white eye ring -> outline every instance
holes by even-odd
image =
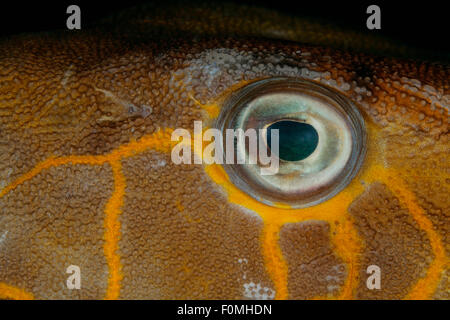
[[[225,101],[215,126],[223,132],[227,129],[265,129],[276,121],[287,120],[307,123],[315,129],[319,137],[316,149],[304,159],[297,161],[286,161],[279,158],[279,171],[272,175],[260,175],[261,163],[224,164],[225,169],[233,183],[240,189],[261,202],[274,206],[283,206],[288,205],[293,208],[308,207],[324,201],[337,194],[354,178],[364,159],[366,148],[366,133],[363,119],[356,106],[347,98],[341,94],[320,84],[308,80],[293,78],[271,78],[252,83],[242,88]],[[235,152],[248,159],[248,147],[244,139],[235,145]],[[222,146],[226,145],[224,140]]]

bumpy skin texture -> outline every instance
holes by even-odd
[[[113,24],[86,31],[17,36],[0,42],[0,298],[85,298],[189,299],[256,298],[302,299],[315,298],[376,298],[448,299],[449,214],[448,119],[450,72],[447,65],[394,59],[336,49],[348,48],[383,53],[396,51],[392,44],[382,45],[375,41],[373,46],[344,33],[325,36],[328,29],[264,10],[229,6],[210,8],[206,5],[175,18],[165,19],[176,9],[140,10],[112,19]],[[233,185],[218,165],[174,165],[170,159],[170,131],[175,128],[193,129],[193,120],[202,120],[205,126],[212,126],[226,96],[250,82],[274,76],[300,77],[327,85],[354,101],[365,118],[368,134],[368,156],[356,179],[337,196],[315,207],[296,210],[269,207],[249,198]],[[82,289],[69,291],[65,284],[67,266],[77,265],[81,267]],[[375,291],[366,288],[367,266],[374,264],[382,269],[382,288]],[[316,40],[320,46],[299,44]]]

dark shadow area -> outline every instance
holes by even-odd
[[[406,1],[322,1],[311,1],[263,0],[258,1],[250,0],[231,0],[231,2],[262,6],[275,9],[285,13],[313,18],[332,23],[345,28],[349,28],[364,33],[375,33],[392,38],[404,44],[420,48],[450,52],[450,43],[448,39],[448,20],[444,2],[428,1],[422,3]],[[82,28],[86,28],[97,21],[118,11],[152,1],[134,0],[123,2],[114,2],[102,0],[91,1],[81,0],[69,1],[65,0],[56,2],[47,0],[36,2],[26,2],[20,1],[3,3],[0,15],[0,36],[10,35],[27,32],[34,32],[64,29],[67,17],[66,8],[73,3],[81,6],[82,16]],[[376,4],[380,6],[382,14],[382,30],[367,30],[366,25],[367,16],[366,9],[370,4]],[[183,1],[186,7],[192,6],[195,1]]]

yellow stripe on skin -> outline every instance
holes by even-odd
[[[360,241],[347,214],[346,210],[355,197],[362,192],[362,187],[353,182],[349,188],[329,200],[310,208],[300,209],[289,209],[272,207],[256,200],[246,194],[232,184],[223,168],[218,164],[206,166],[206,171],[213,181],[222,186],[228,196],[228,201],[239,205],[258,213],[265,223],[261,239],[266,268],[273,282],[276,292],[276,299],[288,299],[287,283],[288,279],[287,265],[279,246],[279,231],[284,224],[301,222],[311,220],[321,220],[328,221],[331,227],[330,234],[337,234],[331,238],[338,254],[349,267],[349,274],[339,297],[337,298],[346,299],[351,298],[358,282],[358,256],[361,251]]]
[[[419,206],[415,196],[408,188],[407,184],[400,178],[398,174],[392,174],[386,169],[380,166],[374,166],[371,171],[371,175],[365,180],[369,182],[381,181],[386,184],[399,200],[402,205],[407,208],[409,212],[420,228],[426,232],[434,255],[434,259],[428,269],[425,277],[418,280],[418,281],[405,298],[407,299],[418,300],[428,299],[432,296],[438,285],[443,271],[449,263],[449,259],[447,258],[442,240],[434,228],[431,222],[426,216],[424,210]]]
[[[396,194],[418,224],[428,235],[435,258],[428,270],[426,277],[420,279],[405,298],[412,299],[425,299],[430,298],[437,287],[441,274],[448,262],[441,239],[426,216],[422,208],[418,205],[414,194],[407,189],[407,185],[401,180],[397,171],[393,168],[388,169],[377,163],[384,158],[376,146],[372,146],[368,151],[367,159],[359,175],[342,191],[334,197],[322,203],[312,207],[300,209],[290,209],[272,207],[257,201],[233,185],[223,168],[218,165],[207,166],[205,170],[212,180],[223,188],[227,194],[229,202],[239,205],[258,213],[265,223],[261,239],[266,268],[274,284],[276,291],[276,299],[288,299],[288,268],[279,246],[279,232],[285,223],[293,223],[311,220],[320,220],[327,221],[330,225],[331,240],[335,247],[334,250],[337,254],[346,264],[348,268],[348,273],[346,281],[341,289],[337,299],[353,299],[359,280],[359,256],[362,251],[363,242],[354,228],[352,217],[346,212],[349,206],[364,190],[362,186],[358,181],[372,182],[381,181]],[[368,122],[368,134],[373,138],[379,135],[379,129]]]
[[[33,300],[34,298],[33,294],[29,293],[23,289],[8,285],[4,283],[0,283],[0,299],[4,299],[25,300]]]
[[[407,299],[418,300],[431,299],[433,294],[438,287],[441,275],[445,269],[450,263],[450,259],[446,255],[442,239],[435,230],[432,223],[425,213],[424,209],[420,206],[414,193],[410,190],[408,185],[401,177],[402,168],[387,168],[381,164],[379,159],[383,159],[384,150],[382,148],[374,149],[368,156],[366,167],[368,168],[361,179],[368,183],[381,182],[385,184],[398,199],[401,205],[406,208],[412,217],[416,222],[419,228],[426,232],[434,257],[427,271],[426,276],[422,278],[411,288],[409,292],[404,298]],[[380,130],[373,125],[369,123],[368,130],[374,141],[380,139]]]
[[[122,171],[121,159],[133,156],[149,149],[156,150],[162,152],[170,152],[171,148],[176,142],[171,142],[171,137],[172,129],[164,129],[143,137],[138,141],[133,141],[125,145],[119,147],[108,154],[104,155],[97,155],[53,157],[39,163],[32,169],[5,187],[0,193],[0,198],[26,181],[30,180],[44,170],[55,167],[67,164],[71,164],[102,165],[106,163],[110,164],[112,170],[114,182],[114,189],[110,198],[105,207],[104,231],[104,252],[109,271],[107,291],[104,299],[115,299],[119,298],[122,277],[122,267],[118,250],[118,244],[120,237],[120,222],[119,217],[123,203],[123,198],[125,194],[126,181]],[[24,291],[5,284],[0,284],[0,297],[16,299],[22,299],[33,296]]]
[[[198,106],[205,111],[209,118],[213,120],[219,116],[221,109],[223,103],[228,96],[233,92],[253,82],[255,82],[265,78],[257,78],[250,80],[243,80],[229,87],[218,95],[212,103],[206,103],[204,104],[197,100],[192,93],[188,93],[188,98],[192,100],[194,104]]]
[[[171,134],[173,130],[169,128],[164,130],[160,130],[152,134],[143,137],[138,141],[133,141],[125,145],[119,147],[108,154],[104,155],[76,155],[57,157],[51,157],[39,163],[32,169],[5,187],[0,192],[0,198],[4,196],[9,192],[26,181],[31,179],[44,170],[54,167],[69,164],[75,165],[79,164],[92,165],[103,165],[104,163],[117,161],[121,159],[130,157],[150,149],[162,152],[170,152],[172,147],[175,143],[171,141]]]
[[[318,205],[302,209],[274,208],[257,201],[234,186],[221,166],[216,164],[205,166],[205,170],[212,180],[223,188],[227,193],[229,202],[243,206],[259,214],[265,223],[261,236],[261,242],[266,268],[274,284],[276,291],[276,299],[288,299],[288,268],[279,245],[279,232],[284,223],[293,223],[311,220],[323,220],[329,222],[331,238],[335,251],[348,266],[347,278],[336,299],[348,299],[353,297],[359,281],[359,256],[362,251],[362,240],[359,238],[347,209],[351,202],[364,192],[359,180],[370,182],[380,181],[386,184],[399,198],[418,224],[428,235],[435,258],[428,270],[427,275],[418,281],[406,298],[415,299],[424,299],[430,297],[438,285],[440,274],[448,262],[441,240],[423,210],[418,204],[413,193],[407,189],[407,185],[401,180],[395,170],[391,168],[387,169],[377,163],[377,159],[383,159],[375,148],[371,148],[366,162],[358,178],[353,180],[347,188],[334,197]],[[52,167],[70,163],[77,164],[100,165],[107,162],[112,166],[114,181],[114,191],[105,209],[105,245],[104,250],[110,272],[106,299],[117,299],[120,293],[121,267],[120,258],[117,252],[120,229],[119,217],[125,191],[125,178],[122,172],[120,160],[137,154],[149,149],[170,153],[172,146],[177,143],[171,141],[171,128],[144,137],[137,141],[133,141],[114,150],[107,155],[91,156],[71,156],[47,159],[0,191],[0,198],[25,181],[29,180],[43,170]],[[376,135],[374,127],[369,125],[369,135]],[[21,292],[14,292],[19,297]],[[10,292],[5,289],[3,293]],[[200,149],[193,152],[199,153]]]
[[[220,108],[216,103],[212,104],[203,104],[193,97],[193,95],[189,94],[188,96],[195,104],[199,106],[204,110],[205,110],[209,117],[210,118],[216,118],[218,117],[220,112]]]
[[[112,169],[114,181],[114,191],[105,208],[105,215],[104,226],[105,230],[104,237],[105,241],[104,252],[108,264],[109,274],[106,298],[107,300],[118,299],[120,292],[120,284],[123,277],[122,272],[122,266],[120,261],[120,257],[118,253],[120,234],[120,222],[119,217],[123,204],[123,200],[125,192],[126,182],[122,170],[121,161],[114,161],[110,163]]]
[[[271,277],[274,284],[276,295],[275,299],[287,299],[288,295],[287,285],[288,277],[288,268],[278,243],[279,243],[279,234],[282,224],[272,224],[264,222],[264,226],[261,238],[263,255],[266,268],[267,271]]]

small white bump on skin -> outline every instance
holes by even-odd
[[[238,261],[239,264],[243,264],[243,263],[246,265],[242,266],[243,272],[242,280],[246,280],[247,276],[247,272],[245,271],[246,267],[246,266],[248,263],[248,259],[244,258],[239,258]]]
[[[145,168],[147,171],[151,171],[152,169],[156,169],[164,167],[167,165],[167,161],[165,157],[163,155],[156,153],[154,155],[153,153],[151,160],[147,162]]]
[[[367,86],[373,87],[375,83],[368,77],[359,77],[360,81],[351,80],[346,82],[342,77],[336,79],[330,79],[331,75],[329,72],[320,72],[312,70],[318,65],[311,61],[315,58],[310,52],[300,52],[301,60],[294,58],[299,56],[297,51],[291,56],[280,53],[265,56],[262,61],[260,57],[255,58],[254,53],[225,48],[205,50],[186,61],[186,67],[177,71],[184,85],[194,88],[205,83],[210,84],[210,91],[201,93],[201,97],[195,97],[200,101],[210,99],[210,97],[221,93],[224,88],[219,84],[224,82],[234,84],[246,79],[252,79],[270,76],[279,76],[300,77],[320,82],[341,91],[349,92],[349,98],[361,105],[366,111],[373,112],[372,117],[376,118],[383,126],[388,124],[381,115],[388,117],[394,122],[398,118],[387,108],[376,114],[372,105],[377,103],[378,99],[375,95],[382,89],[380,86],[396,89],[404,89],[419,96],[409,97],[412,102],[422,99],[422,104],[429,105],[430,109],[437,109],[442,114],[447,111],[450,103],[450,96],[444,94],[442,90],[437,90],[414,78],[400,77],[384,81],[379,78],[376,82],[380,84],[371,89]],[[408,95],[403,92],[401,96],[404,100]],[[402,114],[407,114],[407,108],[401,110]],[[328,59],[330,64],[334,62],[325,56],[324,59]],[[241,67],[236,67],[233,62]],[[176,83],[179,87],[180,81]]]
[[[5,240],[8,233],[8,230],[4,232],[0,237],[0,244],[2,244]]]
[[[327,291],[331,293],[334,292],[340,288],[339,286],[335,285],[328,285],[327,287]]]
[[[240,264],[243,263],[247,264],[248,262],[249,261],[245,258],[239,258],[238,260],[238,264],[239,262]]]
[[[68,81],[73,74],[75,72],[71,69],[75,66],[72,63],[67,70],[65,72],[62,81],[61,79],[61,84],[64,88],[65,87]]]
[[[0,180],[0,191],[10,183],[9,180],[10,177],[13,172],[13,169],[11,168],[7,168],[4,172],[0,177],[5,179]]]
[[[327,291],[334,294],[336,291],[340,289],[340,283],[342,283],[342,279],[345,279],[346,275],[346,269],[344,264],[339,264],[332,267],[333,274],[327,275],[324,280],[330,284],[327,284]]]
[[[338,281],[341,279],[337,276],[327,275],[325,278],[326,281]]]
[[[164,160],[159,160],[155,166],[156,167],[162,167],[166,166],[166,161]]]
[[[394,81],[394,87],[399,88],[403,88],[411,92],[420,92],[427,101],[430,101],[430,108],[433,112],[437,108],[444,110],[449,111],[450,99],[450,95],[445,95],[444,92],[436,90],[437,89],[429,85],[423,85],[419,80],[415,79],[411,79],[406,77],[402,77],[399,82],[399,80]],[[403,92],[402,97],[407,97]]]
[[[265,58],[265,64],[259,63],[255,65],[255,59],[252,53],[226,48],[220,48],[202,51],[193,59],[186,61],[188,66],[184,69],[176,71],[177,77],[171,77],[172,85],[178,86],[182,83],[194,87],[207,83],[207,87],[214,88],[212,94],[220,94],[217,84],[225,82],[222,80],[233,80],[233,82],[239,82],[244,78],[252,79],[260,77],[277,75],[282,76],[302,77],[306,78],[319,80],[325,77],[322,73],[308,69],[314,65],[310,64],[307,59],[303,59],[302,62],[295,61],[298,66],[284,65],[279,65],[280,62],[288,59],[284,55],[278,54],[270,55]],[[236,67],[236,57],[239,56],[239,61],[240,68]],[[302,57],[310,56],[307,53],[301,53]],[[335,80],[332,85],[336,86]],[[179,76],[183,77],[181,82]],[[199,97],[194,97],[200,101]]]
[[[422,84],[421,83],[419,80],[415,79],[410,79],[406,77],[402,77],[401,80],[404,84],[409,84],[417,88],[420,88]]]
[[[346,83],[344,83],[339,87],[343,90],[346,91],[350,90],[351,86],[350,88],[350,84],[345,82]]]
[[[241,212],[245,214],[250,215],[256,218],[260,221],[262,222],[263,220],[259,214],[257,213],[256,212],[244,207],[237,204],[232,204],[235,205],[238,209],[239,207],[240,212]],[[223,194],[225,194],[224,192]]]
[[[254,282],[244,283],[244,295],[246,298],[260,300],[270,300],[274,299],[275,295],[275,291],[272,289],[268,287],[262,287],[260,283],[256,284]]]

